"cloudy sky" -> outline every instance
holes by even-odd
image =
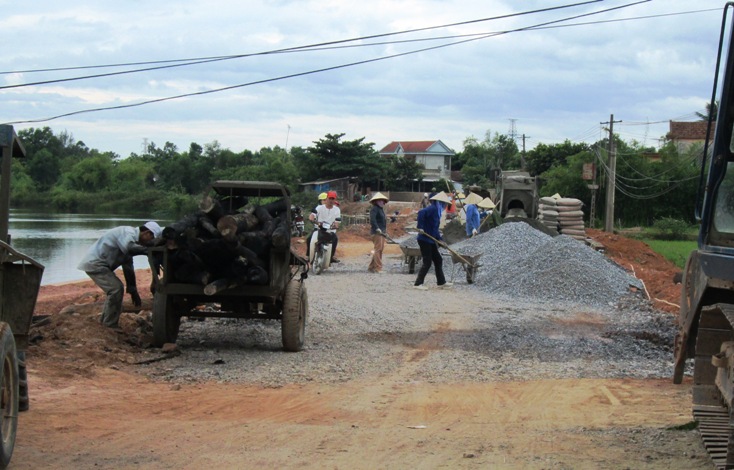
[[[161,146],[172,141],[182,152],[193,142],[203,145],[216,141],[235,152],[271,147],[309,146],[327,134],[345,133],[345,139],[365,138],[379,149],[393,140],[440,140],[458,152],[467,136],[483,139],[487,131],[505,134],[514,129],[521,149],[524,134],[526,148],[568,140],[594,142],[600,138],[612,113],[615,131],[625,140],[657,146],[672,120],[695,120],[710,99],[723,0],[582,1],[440,0],[342,0],[249,0],[109,1],[1,0],[0,39],[5,47],[0,59],[0,123],[13,123],[16,129],[49,126],[56,134],[64,130],[90,147],[124,156],[141,152],[145,141]]]

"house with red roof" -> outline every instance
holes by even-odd
[[[455,152],[444,144],[441,140],[433,140],[429,141],[394,141],[382,148],[378,153],[382,156],[397,156],[410,159],[420,164],[424,167],[422,180],[429,189],[432,184],[442,179],[451,180],[451,165]],[[426,191],[426,189],[419,189],[419,191]]]
[[[708,121],[705,120],[701,121],[694,121],[690,122],[680,121],[669,121],[669,133],[666,135],[667,139],[673,142],[680,153],[684,152],[694,144],[699,144],[702,148],[706,138]],[[712,122],[712,135],[709,144],[713,138],[713,130],[715,127],[715,122]]]

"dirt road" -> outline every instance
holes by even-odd
[[[671,380],[593,379],[535,380],[519,382],[432,382],[416,380],[416,374],[440,348],[443,336],[466,326],[460,314],[431,318],[422,341],[396,346],[395,360],[377,375],[336,383],[311,382],[272,387],[207,382],[186,384],[150,380],[128,364],[132,346],[116,341],[113,333],[92,327],[75,335],[73,322],[43,340],[29,352],[31,410],[21,414],[12,468],[145,468],[606,468],[711,468],[695,431],[674,429],[690,422],[690,380],[683,385],[673,385]],[[343,257],[363,256],[370,247],[362,241],[345,238],[339,244]],[[63,293],[93,300],[95,288],[86,283],[80,292],[71,287],[54,291],[59,303]]]

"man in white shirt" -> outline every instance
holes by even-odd
[[[77,268],[83,270],[107,295],[101,319],[103,325],[113,328],[119,328],[119,318],[121,313],[124,294],[123,282],[113,272],[122,265],[127,291],[130,295],[135,306],[141,306],[141,299],[137,290],[133,260],[133,256],[146,254],[147,248],[155,238],[159,238],[163,230],[156,222],[150,221],[139,227],[131,227],[123,226],[114,228],[108,231],[91,246]]]
[[[333,234],[332,250],[331,257],[331,263],[338,263],[341,261],[335,257],[338,238],[336,234],[336,230],[341,220],[341,216],[340,209],[336,202],[337,196],[336,191],[327,191],[327,198],[324,203],[316,207],[309,216],[310,220],[318,225],[323,222],[330,224],[330,228],[329,232]],[[315,230],[313,236],[318,236],[318,231]]]

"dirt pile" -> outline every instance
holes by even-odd
[[[643,242],[619,235],[595,229],[587,229],[586,233],[590,237],[604,246],[604,254],[643,282],[647,294],[657,309],[676,314],[678,313],[681,293],[681,284],[674,282],[674,277],[682,271],[674,264],[655,252]]]

